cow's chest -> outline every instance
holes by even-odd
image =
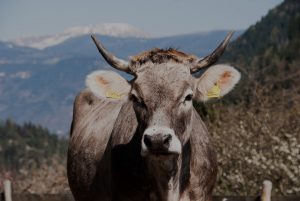
[[[147,201],[174,201],[179,200],[179,181],[176,172],[178,169],[176,168],[175,172],[167,176],[161,173],[153,167],[148,164],[149,162],[144,159],[140,156],[139,152],[134,150],[133,147],[126,145],[119,145],[113,149],[112,154],[112,176],[113,192],[114,200],[125,200],[138,201],[142,200]]]

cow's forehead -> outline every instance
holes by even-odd
[[[149,51],[143,52],[131,58],[130,65],[131,66],[135,69],[149,62],[153,63],[154,64],[158,64],[170,62],[185,63],[191,63],[198,59],[195,55],[187,54],[183,52],[181,52],[175,49],[169,48],[171,49],[160,49],[156,48]]]
[[[136,78],[134,82],[134,86],[140,89],[144,95],[158,95],[155,93],[163,93],[167,95],[175,97],[179,95],[184,90],[192,87],[193,81],[193,77],[191,76],[189,66],[182,64],[170,62],[169,63],[155,64],[149,64],[142,69],[144,70],[137,72]]]

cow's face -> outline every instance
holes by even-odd
[[[145,157],[150,156],[164,155],[168,156],[181,154],[182,148],[190,136],[193,111],[192,101],[205,101],[211,98],[223,96],[229,92],[240,79],[240,73],[231,66],[223,65],[210,66],[199,78],[193,77],[191,73],[199,63],[195,56],[182,53],[175,50],[162,50],[156,49],[137,56],[132,59],[128,64],[109,55],[109,59],[105,57],[108,52],[104,52],[104,56],[109,63],[114,66],[120,66],[133,74],[135,78],[129,82],[114,72],[108,71],[97,71],[89,75],[86,81],[87,85],[96,96],[114,101],[131,101],[140,127],[142,131],[141,151],[141,155]],[[207,59],[214,60],[215,59],[211,57]],[[203,63],[207,66],[207,60]]]
[[[145,128],[143,133],[141,145],[141,153],[144,157],[149,154],[163,155],[170,154],[180,154],[182,145],[189,137],[187,130],[189,127],[192,112],[192,100],[194,93],[194,80],[190,74],[190,71],[188,67],[184,65],[176,63],[167,63],[157,64],[149,63],[147,67],[142,71],[137,73],[136,79],[132,83],[131,90],[129,96],[130,100],[134,102],[134,109],[137,115],[138,121]]]

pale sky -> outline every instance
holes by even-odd
[[[81,26],[113,22],[127,23],[132,25],[153,36],[164,36],[206,31],[225,29],[227,30],[232,29],[236,30],[245,29],[259,20],[271,9],[284,0],[0,0],[0,40],[7,40],[23,36],[33,36],[57,33],[61,32],[65,29],[74,26]]]

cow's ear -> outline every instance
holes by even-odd
[[[87,76],[86,81],[86,86],[91,90],[94,95],[100,98],[105,99],[119,100],[127,98],[131,87],[127,80],[126,80],[118,74],[112,71],[95,71]]]
[[[196,79],[196,92],[195,99],[198,101],[206,101],[212,98],[219,98],[225,95],[230,91],[231,91],[240,79],[241,75],[236,69],[230,66],[222,64],[218,65],[211,66],[209,69],[208,68],[202,76]]]

